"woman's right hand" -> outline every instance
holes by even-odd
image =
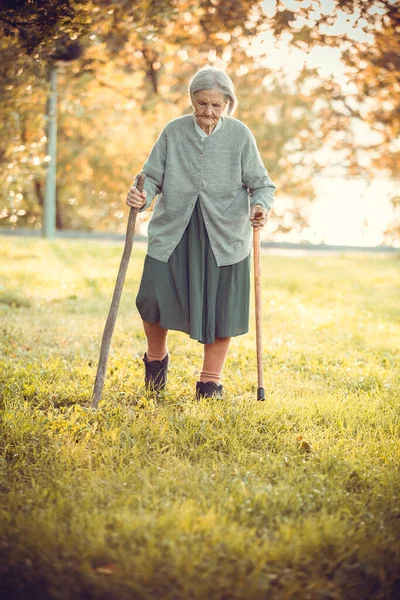
[[[138,210],[142,208],[145,204],[147,195],[144,189],[142,193],[133,185],[128,192],[126,199],[126,204],[132,208]]]

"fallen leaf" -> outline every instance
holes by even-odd
[[[299,435],[297,438],[299,450],[303,451],[304,452],[310,452],[312,451],[312,447],[311,444],[304,439],[303,436]]]
[[[100,566],[95,568],[95,571],[98,573],[108,575],[118,574],[122,572],[120,568],[117,564],[113,563],[112,564]]]

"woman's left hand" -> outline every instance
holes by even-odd
[[[251,211],[250,220],[252,225],[255,230],[259,230],[265,225],[268,220],[269,212],[261,205],[251,205]]]

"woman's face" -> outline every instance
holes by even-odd
[[[227,103],[227,102],[223,94],[217,90],[202,90],[195,93],[193,97],[193,107],[197,123],[203,130],[208,132],[214,128],[218,121]]]

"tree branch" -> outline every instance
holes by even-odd
[[[23,23],[13,22],[9,20],[4,18],[5,17],[0,16],[0,21],[2,21],[6,23],[19,31],[25,27],[29,26],[35,23],[35,21],[34,20]]]

